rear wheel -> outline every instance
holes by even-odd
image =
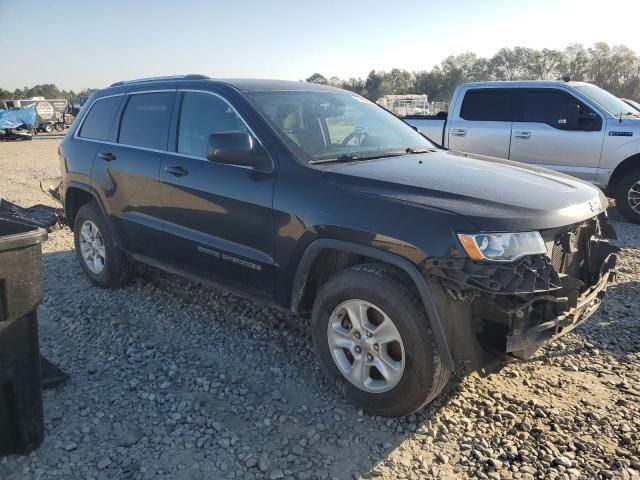
[[[616,204],[621,214],[628,220],[635,223],[640,223],[640,168],[625,175],[624,177],[618,184],[615,192]]]
[[[330,380],[349,401],[373,414],[396,417],[407,415],[419,409],[438,395],[447,383],[450,373],[443,365],[428,323],[428,319],[418,296],[399,275],[385,266],[374,264],[357,266],[336,275],[323,285],[314,303],[312,318],[313,343],[325,373]]]
[[[78,259],[83,270],[93,283],[102,287],[117,287],[126,283],[131,277],[133,269],[133,262],[119,249],[114,244],[109,230],[98,205],[93,201],[82,206],[79,210],[74,221],[74,232],[75,248]]]

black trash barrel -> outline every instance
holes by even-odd
[[[10,220],[0,218],[0,454],[13,453],[27,453],[40,446],[44,435],[44,427],[40,371],[40,362],[37,323],[37,308],[42,300],[42,257],[41,244],[47,237],[46,230]]]

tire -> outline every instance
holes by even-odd
[[[58,132],[63,132],[65,128],[65,126],[63,123],[57,122],[58,123],[54,124],[54,129]]]
[[[405,279],[394,270],[383,265],[367,264],[353,267],[334,276],[322,286],[315,300],[312,315],[312,335],[314,347],[322,368],[327,377],[350,402],[372,414],[390,417],[397,417],[411,414],[430,402],[443,390],[450,376],[441,359],[422,303]],[[358,386],[344,373],[351,361],[351,373],[355,370],[358,348],[364,360],[365,351],[369,367],[365,367],[363,376],[369,378]],[[366,313],[362,318],[371,326],[358,336],[356,322],[351,326],[351,315],[345,310],[357,311],[357,305],[362,305]],[[387,338],[394,338],[398,333],[400,340],[376,345],[380,325],[389,320],[393,324],[396,333],[389,335],[392,330],[386,322]],[[376,367],[385,355],[387,367],[393,362],[396,368],[387,368],[388,376],[383,375]],[[344,348],[333,343],[330,347],[331,338],[337,338],[343,342],[346,334],[347,342],[359,342]]]
[[[619,181],[615,191],[616,204],[621,214],[628,220],[634,223],[640,223],[640,169],[637,169],[628,173]],[[638,203],[632,202],[629,197],[630,194],[635,196],[637,195]],[[632,188],[637,194],[632,193]]]
[[[127,257],[125,253],[115,246],[109,228],[99,207],[95,202],[90,202],[80,208],[74,220],[74,233],[75,249],[78,260],[84,272],[95,285],[105,288],[115,288],[126,284],[131,278],[133,270],[133,261]],[[87,248],[95,253],[91,258],[102,257],[102,261],[93,262],[84,258]],[[91,237],[93,233],[93,243],[87,241],[87,236]]]
[[[54,130],[54,128],[52,124],[48,122],[44,124],[42,128],[44,132],[48,133],[52,133]]]

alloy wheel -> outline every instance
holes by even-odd
[[[367,301],[356,299],[350,299],[338,305],[333,311],[329,320],[327,335],[330,351],[335,364],[345,378],[361,390],[371,393],[380,393],[388,391],[397,385],[402,377],[405,367],[405,354],[402,339],[396,326],[388,315],[381,308]]]
[[[631,185],[627,193],[627,199],[630,207],[635,213],[640,214],[640,180]]]
[[[99,275],[104,269],[106,261],[106,251],[103,237],[99,229],[95,223],[90,220],[85,220],[81,228],[79,237],[81,254],[87,268],[94,274]]]

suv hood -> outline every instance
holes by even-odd
[[[324,177],[333,184],[365,193],[427,206],[460,214],[475,224],[480,231],[522,231],[555,228],[579,222],[602,212],[608,204],[605,196],[599,189],[578,179],[552,171],[496,158],[440,150],[436,152],[345,163],[332,163],[322,167]]]

